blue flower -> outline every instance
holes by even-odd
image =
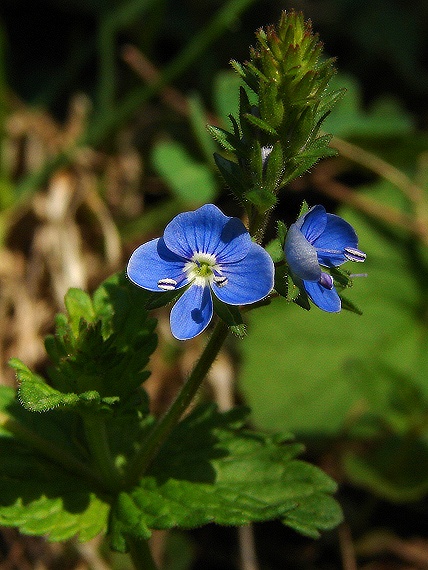
[[[352,226],[337,215],[328,214],[323,206],[317,205],[312,208],[291,225],[288,231],[284,246],[285,256],[292,275],[303,283],[304,289],[313,303],[323,310],[329,312],[339,312],[341,308],[341,300],[334,286],[332,277],[329,273],[323,272],[320,266],[329,267],[336,267],[348,261],[363,262],[367,256],[357,248],[358,240],[356,233]]]
[[[183,289],[183,292],[171,310],[170,320],[172,334],[179,340],[190,339],[202,332],[208,326],[213,314],[213,304],[212,293],[221,301],[230,305],[244,305],[254,303],[266,297],[273,288],[274,272],[273,262],[267,252],[259,245],[253,242],[246,228],[238,218],[225,216],[215,205],[208,204],[194,211],[179,214],[166,226],[163,237],[151,240],[137,248],[130,258],[127,269],[128,276],[133,283],[150,291],[162,292]]]

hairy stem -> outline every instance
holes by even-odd
[[[130,466],[127,478],[128,485],[135,484],[142,475],[153,460],[162,444],[163,444],[191,402],[219,352],[228,334],[228,327],[223,321],[219,321],[216,325],[212,334],[205,348],[184,385],[177,396],[175,400],[165,414],[158,422],[142,444],[141,449]]]
[[[98,469],[105,487],[112,491],[117,491],[121,486],[121,477],[112,457],[108,440],[105,422],[101,415],[94,414],[86,414],[82,416],[86,437],[94,465]]]
[[[153,559],[148,542],[147,540],[142,539],[140,540],[128,537],[127,538],[127,542],[129,547],[129,551],[135,570],[157,570],[157,567]]]

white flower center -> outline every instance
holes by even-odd
[[[193,255],[191,260],[185,264],[184,270],[188,278],[189,282],[195,285],[205,287],[203,286],[215,284],[220,287],[224,286],[227,282],[227,278],[222,275],[222,271],[220,265],[218,264],[215,256],[211,254],[198,252]]]

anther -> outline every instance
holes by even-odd
[[[224,276],[214,276],[214,282],[218,287],[222,287],[226,285],[228,281],[228,278]]]
[[[160,280],[159,280],[157,284],[159,288],[168,291],[173,290],[175,289],[177,285],[177,281],[173,279],[169,278],[165,278]]]
[[[324,272],[322,272],[319,280],[319,284],[323,287],[329,290],[333,289],[334,282],[332,276]]]
[[[347,259],[351,261],[357,262],[361,262],[365,261],[366,257],[366,254],[358,249],[349,247],[345,247],[344,250],[344,254]]]

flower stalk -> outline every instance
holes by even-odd
[[[104,419],[98,414],[92,412],[87,414],[82,414],[83,422],[86,438],[93,461],[95,467],[99,472],[105,487],[112,491],[116,491],[121,488],[122,480],[121,476],[115,464],[111,453]]]
[[[135,457],[129,468],[127,478],[127,484],[131,486],[137,483],[155,457],[158,451],[182,416],[192,401],[218,354],[228,334],[228,327],[223,321],[219,320],[216,324],[212,333],[199,359],[196,363],[191,373],[172,404],[165,414],[158,422],[142,444],[139,452]]]

